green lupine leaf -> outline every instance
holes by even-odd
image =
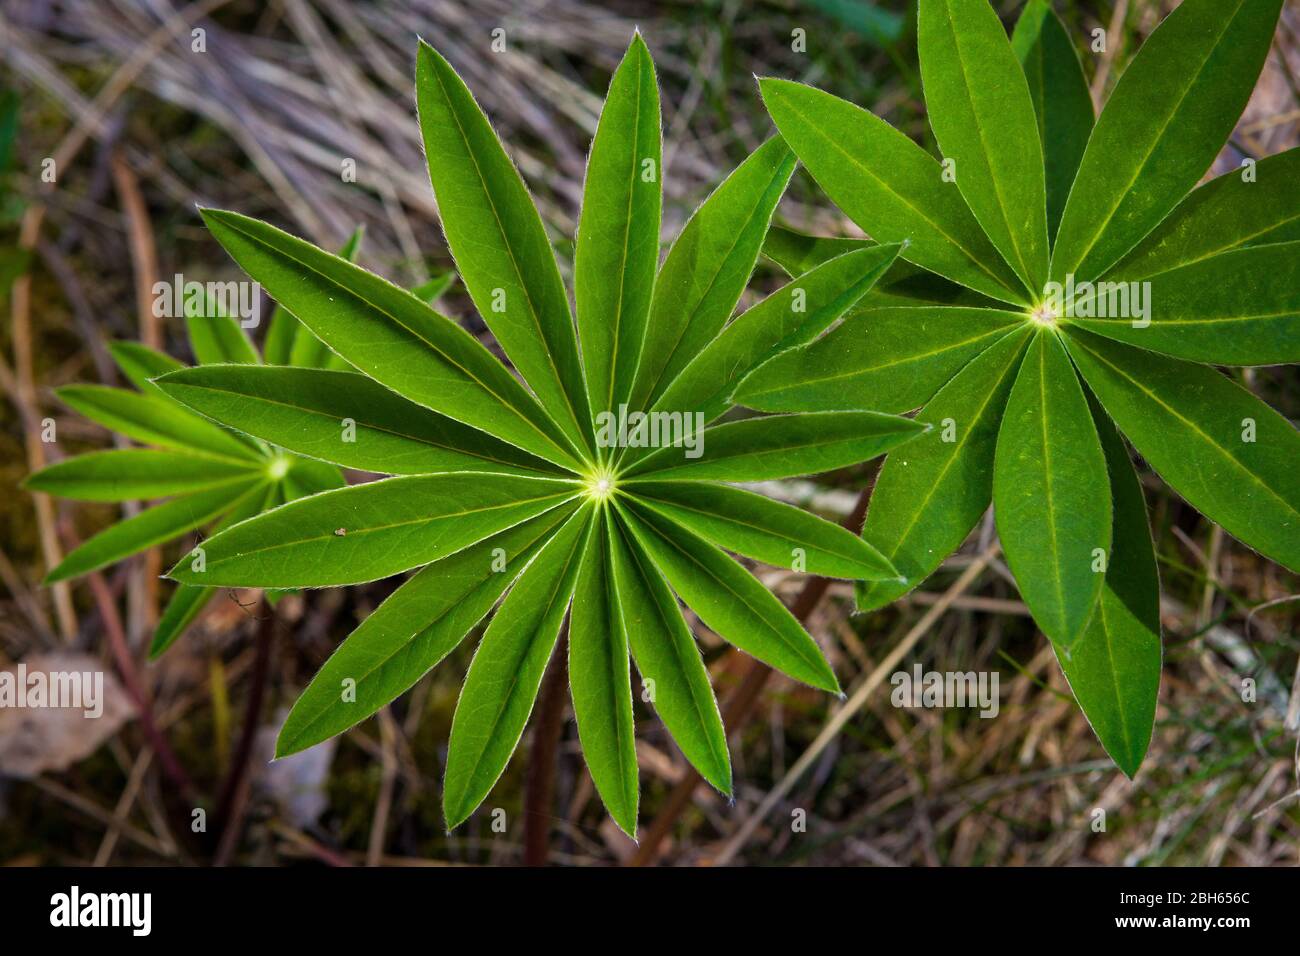
[[[621,521],[606,521],[622,629],[642,680],[643,691],[687,760],[716,789],[729,796],[732,792],[732,774],[725,731],[712,688],[697,644],[663,575]]]
[[[186,324],[189,339],[196,361],[202,364],[233,363],[255,364],[259,362],[257,353],[239,321],[220,312],[212,301],[199,302],[196,298],[187,298],[186,303]]]
[[[322,667],[292,707],[275,744],[278,758],[306,749],[354,726],[397,698],[448,655],[489,611],[563,520],[573,514],[573,506],[558,508],[490,537],[455,554],[428,565],[402,584],[348,636]],[[348,680],[355,693],[345,700],[341,691]]]
[[[450,270],[439,273],[410,290],[418,298],[432,306],[449,290],[454,283],[456,276],[455,271]]]
[[[840,407],[868,408],[890,413],[906,412],[926,402],[939,388],[970,361],[1025,320],[1023,314],[1000,310],[953,307],[879,308],[854,314],[830,333],[805,348],[790,350],[767,362],[742,381],[734,399],[745,406],[766,411],[814,411]]]
[[[174,579],[189,584],[283,588],[337,586],[381,579],[443,558],[496,533],[560,505],[575,493],[575,485],[558,480],[478,473],[448,473],[435,475],[399,477],[335,490],[294,501],[213,536],[202,544],[203,571],[195,569],[188,555],[168,574]]]
[[[922,583],[963,542],[990,504],[998,429],[1028,337],[1028,328],[1023,326],[1004,335],[960,371],[918,412],[918,417],[934,424],[928,433],[886,457],[874,488],[863,530],[863,537],[895,565],[905,580],[871,582],[857,587],[857,607],[865,612],[887,605]]]
[[[227,212],[204,210],[207,227],[235,260],[303,323],[357,369],[413,401],[555,462],[569,463],[574,460],[562,434],[513,375],[464,329],[437,313],[414,296],[376,276],[262,222]]]
[[[287,363],[302,368],[348,368],[347,364],[305,325],[293,317],[293,337],[289,347]],[[337,254],[340,258],[352,263],[356,262],[364,232],[363,227],[357,227]],[[277,312],[284,311],[281,307],[277,307]]]
[[[243,464],[229,460],[148,449],[115,449],[86,454],[58,462],[28,476],[22,486],[27,489],[79,500],[113,502],[154,499],[192,493],[260,477],[262,473],[253,463]]]
[[[757,494],[724,485],[677,482],[637,482],[632,489],[638,503],[688,529],[721,548],[768,564],[829,577],[856,580],[897,579],[899,573],[876,549],[846,529],[800,509]]]
[[[1025,601],[1041,629],[1055,643],[1069,647],[1082,634],[1094,612],[1101,591],[1112,532],[1112,510],[1104,455],[1080,382],[1056,332],[1041,329],[1030,344],[1010,396],[998,438],[993,487],[996,520],[1005,556]]]
[[[411,474],[471,470],[508,471],[512,470],[553,471],[553,466],[485,433],[411,402],[367,377],[353,372],[282,367],[201,366],[166,375],[157,383],[168,395],[213,419],[294,452],[348,467],[386,474]]]
[[[630,670],[629,648],[613,574],[609,520],[602,520],[588,537],[574,594],[570,625],[568,660],[570,688],[583,755],[598,793],[613,819],[630,836],[635,838],[639,798],[639,789]]]
[[[818,645],[780,601],[735,560],[683,526],[656,516],[644,507],[635,507],[635,517],[627,508],[621,512],[642,548],[662,571],[675,593],[698,615],[705,625],[731,644],[794,679],[832,693],[839,693],[839,683]]]
[[[177,586],[159,618],[149,649],[149,660],[156,660],[177,640],[182,636],[220,589],[181,584]],[[243,496],[213,527],[214,532],[238,523],[276,504],[276,487],[268,482]]]
[[[627,475],[658,480],[756,481],[820,473],[857,464],[884,453],[924,432],[927,426],[908,419],[871,412],[847,411],[758,417],[714,426],[695,434],[697,457],[691,457],[691,447],[662,447],[633,466]]]
[[[1026,77],[1034,110],[1045,168],[1046,209],[1049,238],[1055,240],[1063,210],[1094,124],[1095,116],[1093,104],[1077,48],[1064,25],[1046,0],[1030,0],[1021,13],[1011,37],[1011,44]]]
[[[181,363],[167,355],[142,344],[128,341],[115,341],[108,344],[110,354],[125,377],[142,393],[159,394],[151,380],[159,376],[184,367]]]
[[[1294,149],[1262,159],[1250,169],[1250,179],[1245,169],[1223,175],[1192,191],[1154,231],[1107,273],[1109,277],[1131,281],[1150,277],[1211,258],[1234,249],[1278,242],[1300,240],[1300,191],[1293,186],[1300,178],[1300,149]]]
[[[904,135],[865,110],[815,88],[779,79],[760,80],[762,97],[781,134],[829,197],[864,231],[878,242],[910,242],[900,255],[908,261],[999,300],[1020,303],[1028,301],[1020,282],[991,244],[952,182],[944,182],[941,164]]]
[[[1123,73],[1094,127],[1063,214],[1051,268],[1052,279],[1063,282],[1072,273],[1080,283],[1100,276],[1157,226],[1197,183],[1228,138],[1253,89],[1269,48],[1283,0],[1185,0],[1155,29]]]
[[[1058,661],[1082,710],[1109,755],[1126,775],[1132,779],[1146,754],[1153,728],[1160,679],[1161,655],[1158,572],[1141,485],[1122,442],[1103,410],[1093,405],[1093,413],[1106,457],[1114,511],[1112,550],[1098,606],[1086,631],[1067,651],[1054,644]]]
[[[178,584],[164,608],[154,632],[149,651],[149,660],[156,660],[173,644],[179,639],[221,589]]]
[[[930,124],[946,159],[955,163],[955,184],[987,236],[1029,289],[1038,290],[1046,280],[1049,256],[1043,157],[1034,108],[1024,73],[999,18],[986,0],[920,0],[918,8],[918,49]]]
[[[590,508],[583,507],[558,530],[524,570],[487,629],[472,662],[456,708],[449,743],[443,795],[444,812],[448,829],[456,827],[476,809],[497,781],[518,744],[558,638],[573,592],[585,541],[593,529]]]
[[[142,443],[180,451],[191,451],[240,461],[261,460],[261,456],[246,442],[212,423],[179,407],[175,403],[155,394],[144,394],[98,385],[70,385],[55,390],[58,397],[77,412],[111,430]]]
[[[1073,324],[1113,339],[1176,357],[1206,363],[1250,366],[1300,362],[1300,241],[1249,247],[1223,253],[1143,280],[1143,285],[1105,281],[1095,284],[1090,293],[1073,301]],[[1146,318],[1135,318],[1131,302],[1126,310],[1121,303],[1136,292],[1145,299]],[[1108,314],[1105,318],[1079,318],[1083,311]]]
[[[956,305],[1000,309],[1004,304],[899,258],[849,314],[889,306]],[[855,250],[875,247],[879,244],[866,239],[826,238],[807,235],[783,226],[773,225],[764,241],[763,254],[793,278],[800,276],[833,258]]]
[[[290,459],[288,472],[284,475],[285,500],[291,500],[324,491],[345,487],[347,483],[342,474],[336,466],[325,462],[295,456]]]
[[[702,413],[707,423],[731,408],[731,394],[744,377],[773,355],[809,343],[862,298],[895,261],[898,245],[864,248],[830,260],[794,280],[735,319],[696,356],[656,402],[656,410],[694,410]]]
[[[635,376],[647,324],[659,258],[659,239],[662,197],[662,140],[658,88],[651,56],[638,32],[613,77],[590,152],[576,241],[574,282],[578,323],[592,413],[615,409],[628,398]]]
[[[88,573],[175,538],[186,532],[205,525],[238,503],[240,499],[264,486],[260,480],[225,486],[164,502],[110,527],[92,537],[70,552],[59,565],[46,575],[45,584],[51,584]]]
[[[445,236],[462,281],[480,314],[507,355],[564,432],[580,445],[590,445],[590,414],[569,303],[544,227],[523,181],[470,91],[449,63],[429,45],[421,41],[417,58],[417,104],[429,172]]]
[[[1243,542],[1293,571],[1300,571],[1300,436],[1285,418],[1213,368],[1142,351],[1073,329],[1066,338],[1074,361],[1113,420],[1153,469],[1195,508]]]
[[[728,176],[693,214],[669,252],[656,281],[646,335],[629,404],[636,409],[649,408],[687,364],[717,335],[731,316],[749,280],[776,207],[797,165],[794,156],[779,136],[765,142]]]

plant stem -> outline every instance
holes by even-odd
[[[627,863],[631,866],[644,866],[656,861],[660,845],[692,801],[696,788],[702,781],[701,775],[693,768],[688,768],[686,775],[674,788],[645,833],[636,851]],[[754,712],[771,672],[770,668],[755,659],[746,657],[746,667],[740,683],[724,703],[722,716],[730,738],[735,739]],[[806,621],[826,593],[830,582],[821,576],[808,580],[791,605],[790,611],[801,623]],[[870,497],[870,487],[861,492],[853,510],[842,525],[855,533],[860,532]]]
[[[537,721],[534,728],[527,774],[524,810],[524,841],[523,863],[527,866],[544,866],[548,862],[550,826],[558,748],[562,734],[567,674],[568,627],[567,622],[558,640],[546,673]]]
[[[214,820],[220,835],[214,863],[219,866],[225,865],[233,853],[247,801],[247,772],[262,714],[277,616],[275,608],[267,602],[259,624],[255,641],[255,653],[240,739],[217,802]]]

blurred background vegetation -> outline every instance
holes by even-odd
[[[196,203],[238,209],[335,249],[359,223],[367,228],[361,263],[406,285],[450,267],[423,164],[411,93],[416,35],[431,41],[462,71],[528,179],[567,269],[586,156],[609,75],[637,26],[657,57],[665,112],[665,236],[672,236],[709,188],[771,132],[752,77],[770,74],[808,81],[875,111],[931,149],[914,49],[914,2],[853,0],[666,2],[362,0],[0,0],[0,387],[0,667],[81,653],[113,673],[122,711],[112,720],[45,727],[0,711],[0,864],[152,864],[184,862],[457,864],[518,862],[528,739],[482,810],[455,834],[444,834],[438,793],[451,714],[474,643],[469,641],[383,714],[296,760],[267,765],[271,740],[289,703],[340,639],[392,589],[392,583],[287,597],[276,634],[237,820],[222,841],[195,839],[130,701],[138,691],[205,805],[234,778],[245,711],[254,692],[253,636],[266,619],[256,593],[228,592],[157,665],[142,659],[165,585],[156,578],[163,556],[145,556],[55,591],[38,584],[52,557],[113,521],[120,509],[38,500],[16,488],[33,461],[106,446],[106,433],[59,406],[50,390],[75,380],[120,384],[104,343],[140,337],[189,362],[180,322],[153,319],[147,291],[158,278],[228,279],[237,273],[195,216]],[[638,713],[646,839],[639,851],[606,820],[580,761],[572,721],[562,731],[549,851],[554,863],[1123,864],[1271,865],[1300,863],[1300,688],[1297,579],[1221,533],[1145,473],[1164,593],[1165,669],[1153,748],[1132,784],[1106,760],[996,556],[967,582],[953,583],[995,540],[988,521],[922,590],[882,612],[854,617],[850,589],[834,584],[809,621],[847,688],[881,684],[842,728],[823,731],[838,702],[773,676],[747,723],[732,722],[736,804],[698,787],[671,809],[686,765],[650,713]],[[1247,112],[1213,172],[1296,146],[1300,128],[1300,5],[1288,2],[1272,53]],[[1098,102],[1174,0],[1054,3],[1077,39]],[[914,628],[923,631],[904,668],[999,671],[1003,706],[993,721],[969,711],[906,711],[891,706],[881,659]],[[866,466],[767,489],[842,518],[875,472]],[[854,233],[800,171],[779,214],[787,224],[828,236]],[[1248,384],[1293,420],[1300,416],[1296,368],[1247,370]],[[737,691],[745,661],[697,627],[723,701]],[[451,293],[443,306],[474,332],[484,331],[465,296]],[[791,601],[803,582],[767,568],[763,577]],[[755,298],[781,281],[762,264],[749,293]],[[43,418],[57,419],[57,445],[35,439]],[[490,55],[491,31],[505,29],[506,53]],[[506,833],[492,832],[492,808],[505,810]],[[1093,30],[1106,32],[1105,52],[1090,50]],[[995,3],[1011,24],[1021,3]],[[54,159],[55,183],[41,182],[45,160]],[[813,745],[807,773],[790,768]]]

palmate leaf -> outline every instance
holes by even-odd
[[[918,7],[918,39],[921,72],[931,125],[945,158],[955,163],[955,184],[987,236],[1031,291],[1041,288],[1046,278],[1049,257],[1043,155],[1034,109],[1025,75],[996,13],[985,0],[920,0]]]
[[[448,826],[460,824],[488,794],[514,751],[568,613],[570,682],[581,742],[597,789],[618,825],[635,834],[638,796],[631,672],[687,759],[719,790],[732,791],[726,738],[704,664],[674,591],[725,639],[798,680],[833,692],[839,686],[817,644],[771,592],[725,551],[806,571],[873,580],[896,575],[893,567],[862,539],[809,514],[714,482],[795,476],[858,464],[924,433],[925,424],[868,411],[751,417],[695,432],[697,415],[709,422],[732,411],[731,391],[750,372],[783,351],[808,344],[864,299],[896,260],[898,244],[870,245],[818,263],[732,321],[795,161],[779,136],[759,147],[692,215],[657,275],[659,124],[653,62],[636,38],[615,76],[589,164],[576,269],[581,351],[546,235],[519,176],[459,77],[429,48],[420,50],[420,116],[446,233],[470,295],[524,382],[461,328],[400,288],[271,226],[230,212],[203,211],[213,235],[278,304],[356,371],[228,364],[162,371],[155,383],[161,395],[262,440],[250,451],[275,464],[277,507],[217,531],[170,572],[189,588],[176,600],[178,620],[219,586],[326,587],[416,571],[340,646],[291,711],[277,747],[282,756],[311,746],[367,718],[411,686],[491,614],[454,717],[443,798]],[[665,432],[644,449],[595,429],[595,414],[614,401],[637,414],[673,417],[691,426],[687,443],[675,446]],[[344,488],[329,462],[399,476]]]
[[[1098,601],[1110,548],[1112,516],[1105,460],[1084,393],[1060,339],[1053,331],[1039,331],[1030,344],[1009,397],[997,443],[993,489],[996,520],[1004,552],[1025,601],[1044,633],[1054,642],[1068,647],[1084,631]]]
[[[1124,72],[1101,113],[1091,134],[1061,220],[1051,268],[1052,278],[1062,282],[1071,273],[1080,282],[1095,279],[1128,252],[1168,215],[1211,165],[1244,108],[1266,57],[1283,0],[1185,0],[1152,33]]]
[[[1153,728],[1160,679],[1161,655],[1158,572],[1141,485],[1121,440],[1103,411],[1092,401],[1092,412],[1106,459],[1114,517],[1112,549],[1099,602],[1084,634],[1067,650],[1054,644],[1056,655],[1075,697],[1107,752],[1126,775],[1133,778],[1145,755]]]
[[[1300,228],[1292,153],[1271,157],[1191,191],[1224,144],[1258,77],[1281,5],[1277,0],[1186,0],[1160,25],[1131,62],[1096,122],[1080,59],[1068,32],[1044,0],[1027,3],[1010,42],[1028,88],[1042,157],[1047,229],[1054,246],[1046,286],[1033,278],[1031,248],[1015,241],[1015,225],[1038,219],[1038,173],[1023,170],[1024,106],[993,11],[972,0],[921,0],[919,22],[920,56],[932,126],[946,158],[958,158],[949,190],[928,154],[863,110],[809,87],[778,80],[761,80],[765,102],[784,138],[828,194],[873,240],[911,240],[903,258],[834,330],[807,346],[784,352],[746,377],[734,397],[765,412],[815,412],[857,407],[899,413],[925,401],[917,416],[935,429],[885,459],[862,532],[908,581],[858,582],[859,607],[870,610],[895,599],[936,569],[961,542],[987,507],[996,470],[998,523],[1010,565],[1032,614],[1052,640],[1082,706],[1119,767],[1134,773],[1149,741],[1159,667],[1158,586],[1130,462],[1110,444],[1110,419],[1169,483],[1209,518],[1275,560],[1295,569],[1297,501],[1296,430],[1210,365],[1295,362],[1297,353],[1296,245]],[[813,238],[774,228],[764,252],[793,275],[870,240]],[[1071,361],[1102,407],[1089,413]],[[995,249],[1020,273],[1010,279]],[[1033,331],[1031,361],[1019,357]]]

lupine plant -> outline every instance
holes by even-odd
[[[915,408],[934,430],[885,459],[862,535],[897,566],[904,580],[865,582],[856,595],[862,611],[884,606],[923,581],[960,545],[992,501],[1005,558],[1032,615],[1051,643],[1075,696],[1114,762],[1131,777],[1145,756],[1153,725],[1161,664],[1159,583],[1142,490],[1123,437],[1174,490],[1227,532],[1288,569],[1300,570],[1300,436],[1289,422],[1218,367],[1300,362],[1300,157],[1294,149],[1195,187],[1226,142],[1264,64],[1282,0],[1186,0],[1146,39],[1096,118],[1075,42],[1045,2],[1032,0],[1009,36],[987,0],[919,0],[918,33],[921,74],[939,159],[868,111],[812,87],[779,79],[761,80],[762,97],[783,137],[828,196],[876,243],[906,242],[900,262],[842,325],[806,347],[789,351],[745,378],[735,398],[747,406],[781,413],[864,407],[897,414]],[[767,253],[797,272],[870,241],[817,239],[774,229]]]
[[[896,259],[898,245],[873,246],[830,258],[732,319],[796,161],[779,136],[758,147],[694,212],[660,266],[661,122],[654,62],[638,35],[613,77],[590,153],[575,251],[576,324],[551,244],[523,181],[466,85],[443,57],[422,43],[417,60],[417,104],[439,216],[459,277],[513,370],[453,320],[380,277],[265,223],[229,211],[203,210],[208,228],[240,266],[350,367],[340,370],[217,364],[167,372],[154,385],[212,420],[313,460],[394,476],[295,500],[209,537],[169,573],[184,585],[322,588],[369,582],[415,570],[337,649],[295,704],[279,736],[278,754],[293,754],[339,733],[391,702],[451,652],[482,619],[491,617],[468,671],[451,727],[443,799],[448,827],[462,823],[488,794],[514,752],[567,621],[569,678],[581,745],[595,785],[617,825],[634,834],[639,800],[630,658],[640,674],[639,690],[703,778],[727,794],[732,784],[726,737],[701,654],[678,601],[731,644],[811,687],[836,693],[837,680],[816,642],[777,598],[728,552],[797,571],[871,582],[898,578],[892,563],[859,536],[810,513],[730,485],[821,472],[871,459],[927,430],[912,419],[860,410],[768,415],[734,413],[728,396],[744,375],[784,349],[812,341],[863,296]]]
[[[120,341],[109,344],[109,353],[134,390],[101,385],[70,385],[55,393],[69,407],[112,431],[122,440],[142,445],[83,454],[55,463],[29,476],[23,484],[27,489],[84,501],[109,502],[166,499],[96,534],[69,553],[46,577],[46,584],[75,578],[201,529],[217,531],[290,500],[345,484],[337,467],[291,453],[216,424],[171,399],[151,380],[185,367],[170,356],[139,343]],[[199,364],[256,365],[263,361],[238,321],[224,315],[197,285],[190,295],[180,289],[191,350]],[[277,307],[268,330],[265,355],[267,362],[314,364],[335,358],[289,313]],[[149,654],[156,658],[178,639],[217,593],[216,588],[182,584],[175,589],[158,620]],[[342,252],[352,256],[361,237],[358,230]]]

